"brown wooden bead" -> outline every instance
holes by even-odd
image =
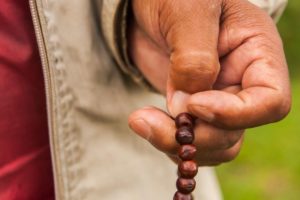
[[[182,178],[194,178],[196,175],[198,171],[198,167],[196,162],[192,160],[190,161],[183,161],[179,164],[178,169],[179,173]]]
[[[196,185],[196,181],[193,179],[178,178],[176,184],[178,191],[184,194],[188,194],[192,192],[193,192],[193,189],[194,191]]]
[[[198,169],[197,163],[193,159],[195,158],[197,149],[194,145],[192,145],[195,137],[193,132],[194,124],[195,120],[193,116],[188,113],[181,113],[175,118],[175,122],[177,129],[175,136],[177,142],[181,145],[177,155],[181,158],[182,162],[179,163],[178,168],[178,174],[179,178],[177,179],[176,186],[178,191],[175,194],[173,200],[193,200],[191,193],[195,188],[196,182],[193,178],[197,175]]]
[[[180,146],[180,148],[178,152],[178,156],[184,161],[189,160],[193,160],[195,158],[197,150],[195,146],[191,144],[187,144],[189,145],[184,145]]]
[[[173,198],[173,200],[193,200],[193,198],[191,194],[185,194],[178,192],[176,192]]]
[[[193,127],[194,125],[194,118],[188,113],[180,113],[175,119],[175,123],[177,128],[183,127],[184,126],[189,127]]]
[[[188,127],[180,127],[176,132],[176,141],[180,144],[182,145],[187,144],[191,144],[194,140],[194,134],[192,128]]]

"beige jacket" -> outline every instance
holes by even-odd
[[[156,150],[146,142],[130,132],[127,126],[127,117],[130,112],[142,106],[149,105],[154,105],[164,108],[164,98],[139,86],[134,82],[143,82],[143,78],[137,70],[128,64],[125,50],[126,44],[124,37],[125,29],[126,1],[116,0],[100,0],[96,1],[78,0],[30,0],[31,10],[41,57],[46,89],[49,131],[55,186],[56,199],[63,200],[162,200],[171,199],[175,190],[176,166],[164,155]],[[213,170],[209,168],[201,168],[197,177],[198,186],[195,192],[195,199],[208,200],[218,200],[222,199]],[[284,7],[284,0],[253,0],[256,4],[261,6],[277,19]],[[117,66],[121,67],[125,73],[121,72]],[[134,81],[129,76],[133,77]]]

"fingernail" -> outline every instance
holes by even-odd
[[[202,106],[197,105],[193,105],[190,107],[193,112],[194,113],[201,119],[207,122],[211,122],[215,120],[215,116],[214,113],[213,113],[208,109]]]
[[[176,117],[179,113],[186,112],[187,110],[187,99],[188,99],[190,95],[189,94],[182,91],[175,91],[170,99],[170,101],[167,106],[168,108],[168,110],[172,117]]]
[[[143,119],[139,118],[140,119],[136,119],[129,122],[129,125],[131,129],[145,139],[149,141],[150,141],[152,133],[151,130],[151,128],[147,122]]]

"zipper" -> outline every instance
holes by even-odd
[[[46,45],[44,35],[42,29],[42,24],[39,12],[38,4],[37,0],[29,0],[30,8],[32,17],[33,25],[35,30],[36,38],[39,50],[41,61],[44,79],[45,92],[46,98],[46,105],[47,113],[49,141],[50,145],[51,157],[53,176],[54,181],[55,199],[59,200],[63,199],[62,190],[63,187],[59,187],[63,184],[59,184],[58,176],[59,174],[59,162],[54,150],[55,150],[56,144],[54,137],[55,135],[55,124],[54,120],[55,114],[53,110],[53,104],[55,96],[52,92],[52,86],[51,82],[52,82],[50,74],[50,68],[48,58],[46,51]]]

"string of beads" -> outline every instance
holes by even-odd
[[[196,186],[196,182],[194,178],[198,172],[198,168],[197,164],[193,159],[195,158],[197,149],[193,144],[195,138],[193,128],[194,130],[194,124],[195,120],[190,114],[186,113],[181,113],[175,118],[175,122],[177,130],[175,135],[176,141],[180,144],[180,148],[178,154],[180,161],[178,165],[178,178],[176,183],[177,191],[174,195],[173,200],[193,200],[192,193]]]

